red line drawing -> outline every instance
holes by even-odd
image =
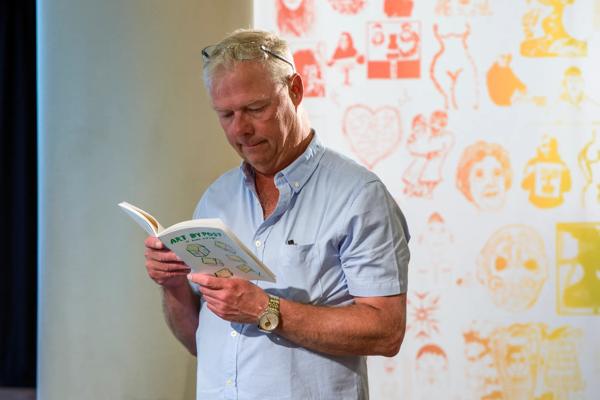
[[[304,86],[304,97],[325,97],[325,81],[323,75],[323,69],[315,52],[311,49],[304,48],[294,51],[293,56],[297,72],[301,75]]]
[[[465,148],[460,158],[457,169],[456,182],[457,188],[461,191],[468,201],[478,208],[484,211],[498,211],[504,206],[506,199],[506,193],[510,189],[512,181],[512,171],[508,153],[501,145],[479,141]]]
[[[402,132],[400,112],[394,107],[388,106],[372,109],[365,105],[357,104],[347,108],[343,117],[343,132],[344,136],[348,141],[352,150],[364,165],[371,169],[379,162],[394,152],[399,146],[402,136]]]
[[[522,18],[522,27],[526,38],[521,42],[520,51],[523,56],[532,57],[583,57],[587,56],[587,42],[573,37],[568,33],[563,23],[564,12],[566,7],[573,4],[575,0],[526,0],[528,8]],[[541,30],[541,35],[537,34]]]
[[[328,0],[333,9],[339,13],[345,15],[355,15],[361,11],[364,7],[366,3],[366,0]]]
[[[515,312],[523,311],[530,308],[537,302],[540,292],[548,277],[548,262],[543,239],[536,231],[529,227],[522,225],[508,225],[495,232],[488,240],[482,249],[477,260],[477,279],[485,286],[495,305],[508,311]]]
[[[277,23],[279,31],[283,34],[287,34],[299,37],[304,35],[312,28],[315,19],[314,4],[314,0],[277,0]]]
[[[407,17],[411,16],[413,10],[414,4],[414,0],[384,0],[384,13],[389,17]]]
[[[542,139],[542,143],[537,147],[535,156],[529,160],[525,168],[522,184],[522,188],[529,191],[529,201],[535,206],[539,208],[551,208],[559,206],[564,202],[564,193],[568,192],[571,188],[571,177],[570,172],[566,165],[562,160],[558,152],[558,143],[556,138],[545,135]]]
[[[420,22],[416,21],[405,21],[403,22],[372,22],[368,24],[367,35],[368,50],[367,59],[367,78],[372,79],[397,79],[420,78],[421,48]]]
[[[404,173],[402,179],[405,186],[404,193],[409,196],[431,198],[434,190],[442,180],[442,170],[447,156],[454,143],[454,134],[447,130],[447,115],[445,111],[438,110],[432,113],[429,123],[421,113],[413,118],[411,134],[407,141],[407,147],[413,159]]]
[[[435,315],[439,309],[439,295],[432,295],[427,292],[415,292],[414,295],[408,298],[407,303],[408,308],[407,331],[412,331],[416,339],[424,340],[432,337],[434,334],[439,333],[439,322]]]
[[[340,35],[337,46],[331,58],[327,63],[328,66],[335,66],[339,68],[343,75],[343,84],[346,86],[350,86],[350,71],[355,68],[359,64],[364,64],[364,56],[358,52],[354,45],[354,40],[349,32],[342,32]]]
[[[433,58],[430,68],[430,77],[436,89],[443,96],[445,109],[451,108],[458,109],[460,105],[470,104],[476,110],[479,106],[479,89],[476,65],[469,51],[469,47],[467,42],[470,35],[470,25],[466,23],[464,32],[457,32],[441,34],[437,23],[433,25],[434,34],[439,44],[439,49]]]

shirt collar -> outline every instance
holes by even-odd
[[[304,152],[287,167],[275,174],[275,184],[279,187],[282,183],[286,182],[295,193],[300,191],[315,170],[325,150],[315,131],[312,129],[313,138]],[[240,168],[244,176],[245,184],[254,187],[254,170],[249,164],[243,161]]]

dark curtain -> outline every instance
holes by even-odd
[[[36,379],[36,335],[37,259],[36,129],[36,21],[34,0],[0,0],[0,168],[1,180],[0,203],[0,386],[34,387]]]

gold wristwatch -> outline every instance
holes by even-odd
[[[269,333],[273,331],[278,327],[280,320],[280,313],[279,309],[280,303],[279,297],[275,296],[269,295],[269,299],[268,304],[266,310],[259,316],[258,323],[258,329],[264,332]]]

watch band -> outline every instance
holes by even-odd
[[[258,329],[264,332],[269,333],[275,330],[279,324],[280,316],[279,305],[280,307],[280,300],[278,296],[268,295],[269,297],[268,303],[266,308],[264,312],[259,316],[258,323]]]

